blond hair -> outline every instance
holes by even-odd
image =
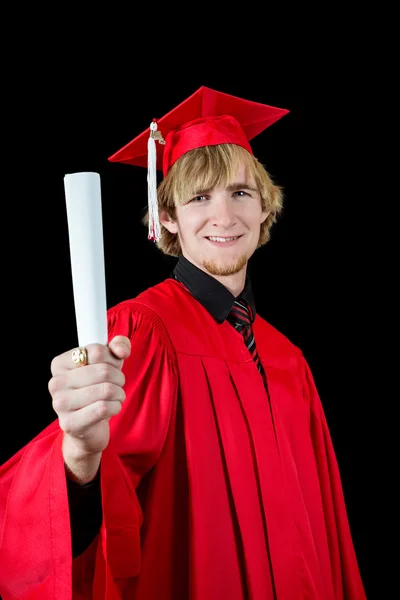
[[[282,187],[275,184],[264,166],[251,154],[240,146],[232,144],[223,144],[212,146],[205,146],[189,151],[176,161],[158,187],[157,193],[159,214],[166,211],[170,217],[175,218],[175,207],[186,203],[198,189],[211,189],[229,184],[233,179],[240,164],[244,164],[249,174],[253,177],[260,194],[263,211],[270,211],[268,218],[261,224],[258,248],[269,241],[271,227],[283,209],[283,194]],[[179,236],[172,234],[161,224],[161,236],[156,246],[165,254],[178,257],[182,255]],[[148,225],[149,216],[147,211],[143,219],[143,224]]]

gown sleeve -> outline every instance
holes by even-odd
[[[110,441],[102,456],[100,475],[101,483],[103,520],[99,534],[83,554],[72,561],[71,533],[66,480],[61,448],[63,435],[56,420],[0,467],[0,595],[3,600],[103,600],[120,600],[127,581],[139,573],[141,564],[140,531],[143,516],[135,490],[143,476],[156,462],[164,444],[177,391],[177,377],[176,358],[163,324],[152,312],[117,307],[108,311],[109,339],[117,335],[126,335],[131,339],[132,347],[131,355],[124,363],[126,399],[119,414],[110,420]]]
[[[359,569],[351,534],[339,469],[331,437],[324,412],[309,365],[304,359],[303,372],[303,385],[304,393],[310,407],[310,420],[311,434],[319,480],[326,529],[328,541],[333,582],[336,600],[366,600],[366,597]]]

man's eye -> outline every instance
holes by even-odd
[[[197,196],[191,199],[190,202],[195,202],[193,203],[200,202],[201,202],[205,200],[207,198],[203,195],[198,195],[200,196]]]
[[[237,190],[239,191],[234,192],[234,195],[237,195],[241,197],[245,196],[249,196],[250,195],[246,192],[242,190]]]

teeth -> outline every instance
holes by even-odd
[[[238,236],[234,237],[227,238],[217,237],[209,237],[208,239],[212,241],[223,242],[233,241],[233,240],[237,239]]]

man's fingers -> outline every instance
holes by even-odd
[[[120,401],[108,401],[100,400],[100,401],[87,405],[78,411],[63,413],[59,419],[60,426],[63,431],[73,437],[84,437],[87,430],[88,430],[96,424],[104,420],[108,420],[113,416],[120,412],[122,405]]]
[[[87,354],[87,364],[90,365],[100,363],[105,363],[110,364],[120,369],[124,359],[128,357],[130,353],[130,339],[124,336],[115,336],[108,346],[100,344],[88,344],[85,349]],[[74,348],[54,358],[51,364],[51,372],[53,376],[75,369],[84,369],[88,366],[81,366],[73,361],[73,354],[78,348]]]
[[[94,385],[78,389],[70,390],[61,389],[57,392],[56,388],[52,390],[52,402],[53,408],[59,417],[64,413],[77,411],[85,407],[99,402],[104,403],[117,401],[121,403],[125,400],[125,393],[122,387],[109,382],[101,382]]]
[[[90,365],[81,369],[62,371],[57,375],[55,375],[48,381],[48,389],[53,398],[56,395],[65,394],[75,390],[84,389],[99,384],[112,384],[116,386],[123,387],[125,383],[125,375],[119,368],[107,363],[101,363]]]

